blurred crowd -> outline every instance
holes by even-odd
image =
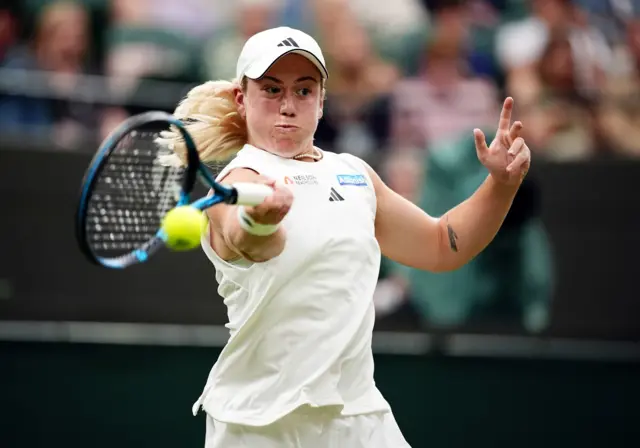
[[[637,17],[640,0],[94,0],[3,0],[0,6],[0,135],[46,133],[59,146],[70,146],[88,135],[102,136],[129,115],[148,109],[171,109],[190,85],[211,79],[232,79],[239,49],[250,35],[272,26],[287,25],[305,30],[320,40],[331,73],[324,116],[315,139],[318,146],[333,151],[354,153],[374,165],[392,188],[433,214],[440,214],[472,193],[484,175],[473,150],[472,128],[494,131],[504,95],[515,97],[517,118],[525,124],[523,132],[535,158],[564,163],[600,157],[640,157],[640,21]],[[408,273],[388,263],[386,281],[381,283],[375,300],[382,314],[398,310],[407,296],[436,292],[415,301],[421,315],[445,325],[459,323],[490,302],[497,308],[517,308],[526,327],[533,330],[544,327],[552,282],[551,253],[537,214],[535,188],[525,184],[495,245],[461,272],[429,278],[427,274]],[[497,270],[508,271],[514,279],[508,286],[492,277]]]
[[[5,82],[0,84],[0,127],[3,132],[30,132],[55,126],[72,137],[74,127],[77,132],[111,128],[126,115],[145,108],[144,101],[125,107],[99,99],[88,101],[77,94],[78,75],[103,75],[127,80],[129,87],[144,79],[194,83],[210,79],[228,79],[233,76],[236,58],[245,38],[263,29],[282,24],[307,30],[322,42],[331,70],[326,114],[318,133],[318,144],[336,151],[349,151],[371,159],[394,153],[427,149],[435,143],[468,132],[474,126],[492,128],[503,95],[512,95],[516,99],[518,118],[525,122],[525,137],[537,154],[556,161],[584,159],[603,153],[640,156],[638,84],[640,61],[640,22],[635,16],[638,0],[359,0],[4,0],[0,8],[0,64]],[[20,77],[20,70],[45,71],[46,79]],[[167,98],[167,109],[175,98]]]

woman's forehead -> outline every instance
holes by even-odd
[[[275,78],[284,82],[294,82],[303,78],[311,78],[318,82],[321,80],[321,74],[318,68],[307,58],[298,54],[292,53],[284,56],[277,60],[267,71],[263,77],[266,78]]]

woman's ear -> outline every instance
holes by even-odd
[[[243,119],[246,119],[246,115],[245,98],[244,93],[241,88],[235,88],[234,91],[234,96],[238,112]]]
[[[318,116],[318,120],[319,120],[323,117],[324,103],[324,97],[323,95],[320,99]]]

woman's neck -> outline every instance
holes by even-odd
[[[309,144],[302,145],[299,149],[287,151],[282,151],[266,148],[249,141],[248,144],[254,147],[283,158],[306,162],[314,162],[323,158],[323,154],[322,151],[315,147],[311,141]]]

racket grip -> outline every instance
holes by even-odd
[[[274,190],[267,185],[254,183],[235,183],[233,186],[237,193],[237,199],[236,204],[240,205],[253,206],[261,204],[266,198],[272,195]]]

